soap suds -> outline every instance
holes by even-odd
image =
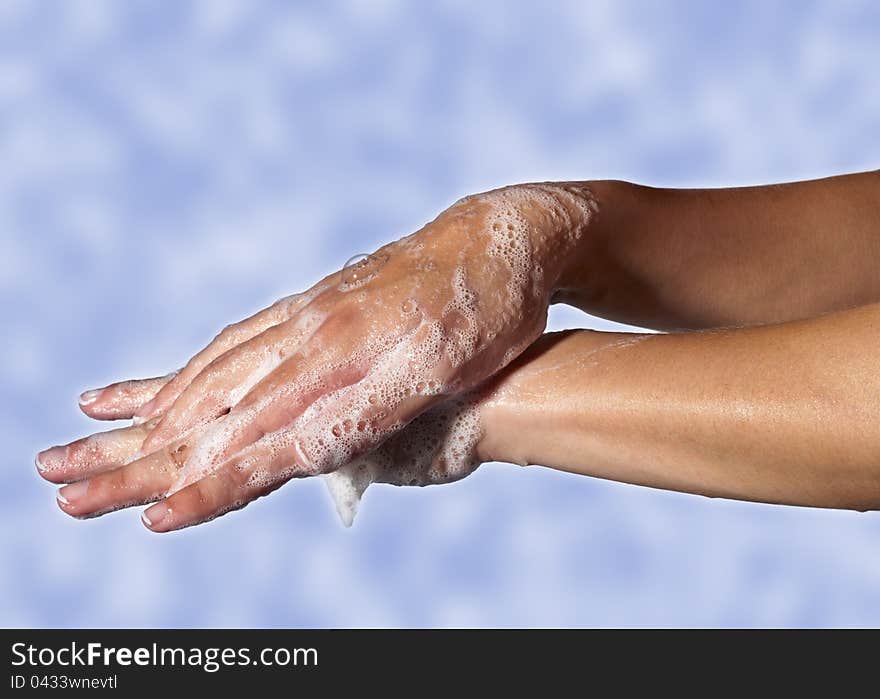
[[[457,396],[502,369],[543,332],[549,298],[543,263],[565,255],[569,247],[557,236],[561,229],[570,241],[577,240],[596,208],[590,197],[573,185],[522,185],[468,197],[446,213],[451,228],[478,229],[464,236],[451,275],[431,259],[437,240],[409,237],[374,254],[351,259],[336,280],[340,292],[358,291],[348,297],[373,332],[367,332],[363,342],[340,359],[332,333],[322,333],[323,315],[309,325],[309,357],[316,366],[255,402],[212,420],[198,438],[170,492],[175,492],[237,457],[237,467],[247,472],[250,487],[268,487],[293,475],[328,474],[327,483],[344,523],[352,521],[362,494],[372,481],[422,486],[459,479],[475,468],[474,448],[480,437],[479,415],[473,402]],[[414,256],[409,264],[420,271],[382,294],[369,293],[371,282],[394,254]],[[253,368],[231,394],[231,407],[290,355],[268,349],[265,356],[249,358]],[[407,424],[407,420],[433,400],[453,395]],[[394,294],[396,315],[390,316],[385,302]],[[450,255],[450,247],[443,241],[442,254]]]
[[[422,486],[452,482],[468,475],[480,464],[475,449],[482,435],[482,431],[476,398],[465,397],[452,399],[424,413],[374,451],[360,457],[324,476],[328,490],[344,526],[351,526],[365,490],[374,482],[403,486]]]
[[[359,288],[370,282],[384,265],[388,258],[379,252],[372,254],[361,254],[351,257],[343,266],[340,275],[339,291],[346,292]]]

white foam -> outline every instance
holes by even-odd
[[[339,290],[343,292],[347,292],[362,287],[374,278],[387,260],[387,256],[380,253],[375,253],[371,255],[367,254],[355,255],[344,264],[340,277]]]
[[[397,254],[413,256],[413,268],[417,270],[387,292],[396,294],[400,321],[392,332],[383,323],[347,356],[339,359],[333,336],[311,325],[309,359],[316,367],[254,405],[214,421],[191,451],[175,487],[180,487],[218,468],[229,455],[227,446],[255,423],[272,430],[253,445],[265,462],[274,464],[272,472],[248,461],[249,485],[262,488],[284,476],[330,474],[326,481],[344,523],[353,521],[361,496],[373,480],[401,485],[425,485],[456,480],[475,468],[475,447],[481,433],[477,409],[471,399],[450,398],[405,425],[403,420],[437,398],[466,392],[511,361],[543,332],[550,292],[545,277],[544,260],[555,264],[569,249],[564,240],[576,241],[596,209],[590,198],[573,185],[522,185],[468,197],[446,214],[461,218],[465,227],[478,223],[477,231],[466,228],[459,251],[444,243],[443,254],[458,255],[446,289],[441,285],[423,286],[442,272],[431,253],[434,240],[411,236],[402,242]],[[385,300],[367,287],[390,257],[386,250],[347,263],[335,282],[340,292],[359,291],[351,297],[365,315],[378,309],[386,321]],[[261,358],[232,395],[236,402],[257,382],[274,370],[282,357],[272,354]],[[320,395],[299,416],[276,429],[265,427],[265,415],[295,411],[301,395]],[[353,376],[351,384],[329,390],[327,376]],[[360,366],[368,373],[357,381]],[[379,447],[363,456],[363,452],[378,443]],[[292,463],[277,464],[281,455]]]
[[[335,505],[337,512],[345,527],[350,527],[356,515],[360,501],[366,489],[375,479],[375,475],[369,465],[362,462],[352,462],[331,473],[324,475],[325,482]]]
[[[340,518],[346,527],[351,526],[364,493],[372,483],[377,482],[401,486],[424,486],[451,482],[462,478],[471,473],[479,464],[476,447],[482,435],[477,398],[473,397],[452,399],[424,413],[374,451],[360,457],[325,476],[325,482]]]

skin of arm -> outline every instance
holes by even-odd
[[[867,510],[880,508],[880,353],[877,340],[880,329],[880,304],[810,319],[757,327],[659,335],[625,334],[575,331],[545,335],[498,382],[480,406],[484,435],[477,449],[480,460],[545,465],[579,474],[702,495],[796,505]]]
[[[428,410],[376,449],[341,468],[337,482],[347,486],[336,502],[348,524],[363,490],[374,480],[399,485],[428,485],[459,480],[487,461],[540,465],[587,476],[709,496],[794,505],[865,510],[880,509],[880,380],[875,369],[880,358],[875,338],[880,327],[880,303],[813,319],[753,327],[660,335],[574,331],[545,334],[505,370],[475,391]],[[149,424],[90,437],[75,446],[70,457],[89,471],[90,488],[78,500],[60,504],[69,515],[92,516],[151,499],[143,494],[162,493],[172,475],[155,469],[133,474],[126,467],[102,469],[99,463],[136,448],[150,428]],[[156,531],[166,531],[202,522],[268,492],[221,473],[206,476],[223,498],[194,502],[177,514],[177,519],[149,525]],[[111,387],[118,410],[130,396],[129,413],[143,400],[143,391]],[[120,437],[140,431],[129,443]]]
[[[596,315],[659,329],[691,329],[788,321],[880,300],[880,286],[873,263],[880,257],[880,236],[876,235],[880,180],[876,172],[809,182],[729,190],[659,190],[613,181],[517,185],[461,200],[415,234],[380,249],[366,265],[331,275],[307,292],[285,299],[226,329],[177,374],[144,382],[128,381],[82,395],[81,408],[95,419],[135,418],[138,424],[43,451],[38,457],[39,473],[54,483],[75,483],[60,490],[61,509],[75,516],[93,516],[119,507],[162,500],[147,512],[146,525],[155,531],[166,531],[208,519],[268,493],[291,478],[329,472],[388,442],[400,447],[407,423],[490,380],[541,334],[550,302],[568,302]],[[631,401],[629,410],[642,416],[645,451],[657,435],[655,462],[672,466],[674,449],[661,441],[666,431],[649,429],[652,420],[666,419],[657,408],[663,397],[644,386],[655,401]],[[674,336],[662,340],[671,376],[687,382],[700,346]],[[720,416],[728,384],[719,369],[718,384],[705,383],[705,396],[668,395],[681,414],[714,401]],[[620,471],[622,480],[689,489],[672,470],[655,482]],[[550,464],[576,469],[569,456],[584,446],[573,444],[568,455],[542,455]],[[761,348],[756,341],[740,348],[744,367]],[[577,406],[586,421],[602,401]],[[605,386],[610,398],[622,390],[611,380]],[[791,433],[776,435],[794,450]],[[739,380],[766,378],[747,370]],[[547,391],[542,400],[553,406],[554,393]],[[501,422],[487,435],[503,434]],[[804,410],[793,397],[791,410]],[[508,460],[500,450],[493,458]]]
[[[880,249],[880,170],[809,181],[765,186],[719,189],[657,189],[612,180],[588,183],[597,201],[597,213],[589,235],[572,255],[553,300],[574,305],[594,315],[634,325],[662,330],[697,329],[778,322],[808,317],[880,301],[880,276],[877,272]]]

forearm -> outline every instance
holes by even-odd
[[[880,506],[880,383],[877,335],[880,330],[880,306],[873,306],[811,320],[747,329],[665,335],[629,335],[580,331],[546,336],[498,381],[481,409],[485,434],[479,448],[482,459],[544,465],[591,476],[713,496],[803,505],[871,509]]]
[[[787,321],[880,301],[880,276],[877,272],[880,249],[880,171],[781,185],[743,188],[694,190],[657,189],[610,181],[584,183],[597,208],[588,234],[570,258],[553,299],[574,305],[592,314],[641,326],[662,329],[690,329]]]

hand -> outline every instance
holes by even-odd
[[[505,366],[543,331],[548,306],[569,253],[586,230],[595,209],[587,189],[577,185],[520,185],[463,199],[418,232],[327,278],[304,294],[282,300],[248,320],[228,328],[161,387],[155,397],[139,407],[104,408],[122,389],[106,389],[83,408],[95,417],[123,417],[128,410],[141,425],[93,437],[70,448],[42,453],[43,475],[58,482],[103,472],[112,490],[125,491],[126,499],[106,497],[92,480],[62,490],[64,511],[83,516],[169,495],[145,514],[154,531],[167,531],[208,519],[268,492],[293,477],[328,473],[377,447],[421,413],[445,398],[466,392]]]
[[[475,391],[467,395],[453,398],[425,412],[374,450],[325,476],[328,489],[345,526],[351,526],[364,490],[374,482],[403,486],[420,486],[452,482],[468,475],[487,458],[480,456],[478,445],[483,435],[481,413],[485,391]],[[167,490],[175,474],[171,460],[138,460],[141,445],[156,423],[156,419],[132,427],[100,433],[42,453],[38,465],[43,476],[54,482],[74,482],[59,493],[59,505],[70,514],[81,517],[93,517],[122,508],[155,500]],[[82,405],[86,413],[106,419],[130,418],[172,378],[173,374],[165,377],[118,383],[96,392],[85,393]],[[228,501],[245,504],[255,497],[248,482],[226,483],[224,493]],[[195,523],[223,513],[226,509],[199,508],[178,513],[182,522]]]

